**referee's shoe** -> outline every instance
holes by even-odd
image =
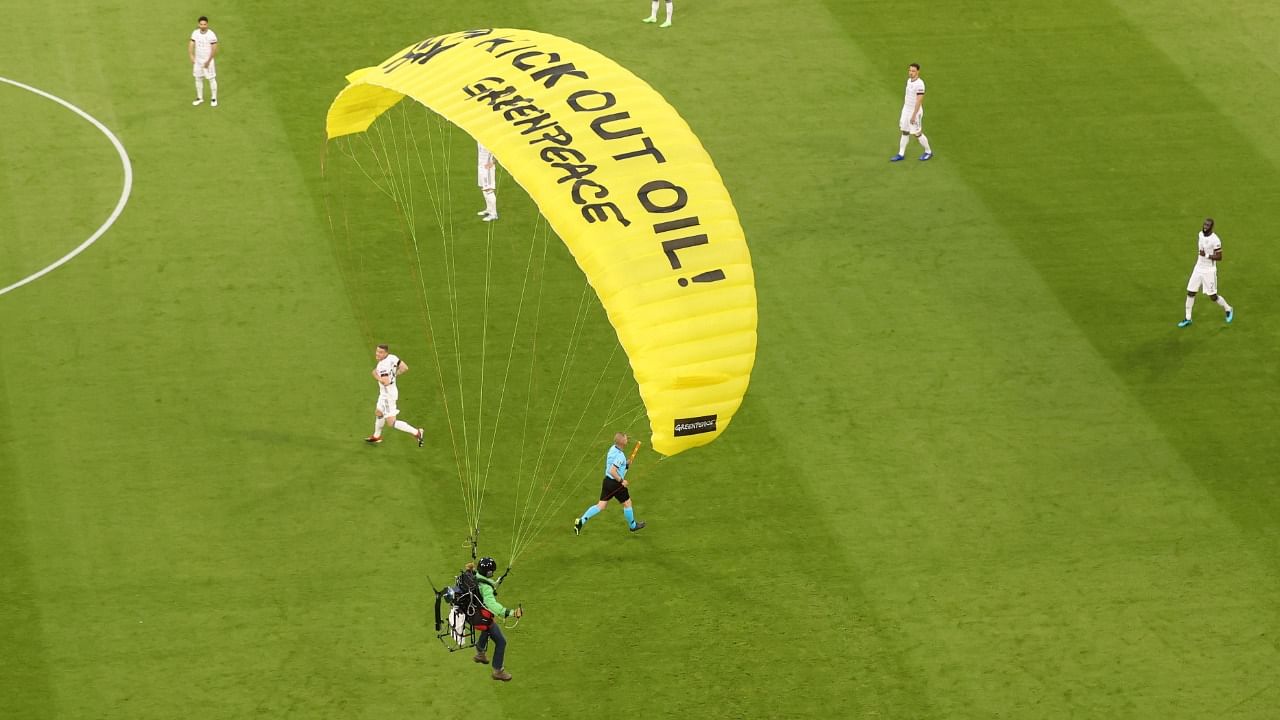
[[[637,521],[634,527],[629,528],[630,532],[636,532],[644,528],[647,524],[643,521]]]
[[[575,518],[573,525],[575,536],[579,535],[583,525],[582,521],[580,517]]]

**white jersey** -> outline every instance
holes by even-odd
[[[904,114],[914,111],[917,97],[925,93],[925,84],[923,80],[919,78],[913,79],[909,78],[906,84],[903,109]]]
[[[1199,252],[1196,265],[1196,270],[1214,270],[1216,267],[1216,262],[1209,257],[1220,251],[1222,246],[1220,238],[1215,233],[1211,233],[1207,236],[1200,232],[1198,235],[1198,244]]]
[[[213,45],[217,43],[217,37],[213,30],[207,30],[205,33],[196,28],[191,35],[191,39],[194,43],[195,59],[197,64],[202,64],[212,58],[213,50]]]
[[[496,160],[492,152],[481,144],[477,143],[477,185],[484,190],[490,190],[496,188]]]
[[[388,354],[385,358],[377,363],[376,372],[379,378],[386,377],[390,377],[390,383],[386,385],[379,383],[381,394],[389,394],[397,392],[395,381],[399,365],[401,361],[395,354]]]

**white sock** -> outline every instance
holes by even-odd
[[[217,99],[218,87],[216,79],[210,78],[209,81],[211,96],[212,100],[216,101]]]
[[[1192,310],[1195,299],[1193,296],[1188,296],[1186,300],[1186,304],[1185,317],[1188,321],[1192,319]]]
[[[926,153],[931,153],[930,146],[926,136],[922,133],[917,136],[920,143]]]
[[[902,135],[900,139],[900,144],[899,148],[898,155],[904,155],[908,144],[909,136],[907,135]]]
[[[200,78],[195,79],[196,97],[199,100],[203,100],[203,83]]]
[[[673,0],[666,0],[666,21],[671,22],[673,14],[673,6],[674,8]],[[654,11],[656,15],[656,13],[656,2]]]
[[[650,19],[656,19],[658,11],[659,5],[659,0],[652,0],[651,7],[651,12]]]
[[[403,432],[416,436],[418,431],[419,430],[406,422],[398,419],[394,425],[394,428]]]
[[[385,420],[380,417],[375,420],[375,429],[373,435],[375,437],[381,437],[382,432],[385,425]]]
[[[485,201],[485,209],[488,214],[492,216],[497,216],[496,203],[496,191],[493,189],[483,189],[483,193]]]
[[[1223,296],[1219,295],[1216,301],[1218,305],[1222,307],[1226,312],[1231,312],[1232,308],[1227,302]]]

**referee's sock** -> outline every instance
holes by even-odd
[[[636,524],[634,517],[634,510],[630,507],[625,507],[624,510],[624,515],[630,529],[631,528],[635,528]]]
[[[584,526],[586,522],[600,512],[598,505],[592,505],[585,511],[581,517],[581,521]]]

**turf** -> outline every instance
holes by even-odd
[[[855,0],[679,4],[673,29],[641,25],[647,2],[411,4],[374,2],[304,11],[278,0],[220,6],[58,2],[11,8],[0,34],[0,75],[55,93],[91,113],[119,135],[134,162],[134,193],[120,221],[81,257],[0,302],[0,717],[412,717],[452,713],[474,701],[491,717],[1266,718],[1275,715],[1280,567],[1277,419],[1277,198],[1280,146],[1268,126],[1280,107],[1273,53],[1280,14],[1262,4],[1185,2],[919,3],[912,10]],[[637,469],[636,504],[651,527],[632,537],[613,508],[573,539],[566,522],[593,494],[588,480],[527,552],[501,596],[530,610],[509,636],[513,684],[495,684],[463,654],[446,654],[430,634],[428,572],[438,582],[465,558],[460,487],[444,438],[421,451],[402,433],[368,449],[371,340],[384,338],[407,348],[401,407],[435,430],[446,426],[408,270],[377,270],[330,232],[321,119],[346,74],[436,31],[489,25],[526,27],[567,36],[602,51],[650,82],[678,108],[710,151],[735,199],[752,249],[760,309],[760,349],[751,389],[733,425],[716,444]],[[48,101],[0,83],[0,288],[61,256],[104,220],[120,190],[119,161],[96,129]],[[1238,309],[1233,325],[1201,297],[1191,329],[1176,330],[1197,227],[1213,214],[1224,242],[1221,291]],[[906,63],[922,64],[934,161],[888,164]],[[204,11],[221,37],[221,108],[191,108],[184,38]],[[497,241],[526,248],[534,222],[527,203],[508,185]],[[510,534],[511,480],[496,473],[485,496],[500,562]],[[560,258],[546,290],[567,313],[582,287]],[[458,203],[477,202],[466,157],[459,162]]]

